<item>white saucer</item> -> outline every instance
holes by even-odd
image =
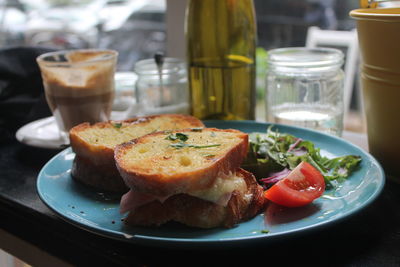
[[[59,131],[55,120],[53,116],[41,119],[27,124],[20,128],[16,133],[16,137],[18,141],[27,145],[41,148],[54,149],[58,149],[62,148],[66,145],[60,136]]]
[[[63,148],[67,145],[61,137],[54,117],[50,116],[45,118],[34,121],[27,124],[20,128],[16,133],[16,137],[18,141],[27,145],[35,147],[50,149],[59,149]],[[126,119],[126,112],[119,112],[113,111],[111,115],[111,120],[121,120]]]

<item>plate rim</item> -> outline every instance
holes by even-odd
[[[204,122],[207,126],[207,123],[236,123],[245,125],[248,124],[260,124],[266,126],[274,125],[285,128],[294,129],[304,132],[305,131],[335,139],[362,152],[366,158],[377,167],[379,175],[380,181],[375,191],[370,195],[366,201],[354,208],[335,218],[321,221],[321,222],[290,230],[283,233],[272,233],[261,235],[232,237],[221,239],[216,239],[208,238],[204,239],[173,237],[152,236],[125,234],[121,231],[117,231],[101,227],[83,224],[71,218],[54,208],[45,198],[40,186],[44,171],[59,157],[64,153],[68,153],[73,152],[71,147],[66,148],[55,155],[43,166],[38,175],[36,183],[36,190],[42,202],[59,217],[65,221],[81,229],[106,237],[126,242],[155,246],[162,246],[166,244],[181,247],[187,245],[202,247],[204,245],[208,246],[213,245],[235,245],[239,243],[265,241],[265,239],[272,240],[279,238],[286,238],[295,234],[300,234],[324,228],[341,221],[345,220],[362,211],[379,197],[385,185],[386,181],[385,174],[381,165],[373,156],[362,148],[336,136],[329,135],[310,129],[282,124],[254,121],[243,120],[239,121],[228,121],[210,120]]]

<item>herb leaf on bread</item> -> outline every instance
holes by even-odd
[[[189,137],[188,136],[188,135],[183,133],[177,132],[178,133],[173,133],[169,134],[166,138],[167,140],[176,141],[174,140],[179,140],[183,142],[187,141]]]
[[[177,133],[172,133],[168,135],[165,139],[168,140],[175,141],[179,140],[179,142],[171,144],[170,146],[175,148],[179,149],[187,147],[194,148],[207,148],[219,146],[222,144],[199,145],[185,143],[189,138],[190,137],[186,134],[179,132],[175,132]],[[215,135],[214,131],[213,133],[212,131],[211,133]]]

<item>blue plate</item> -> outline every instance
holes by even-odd
[[[119,212],[119,197],[95,192],[73,181],[70,174],[72,162],[75,156],[70,148],[61,152],[49,161],[43,168],[39,174],[37,182],[38,193],[43,202],[62,218],[79,227],[104,236],[130,242],[161,246],[188,246],[242,244],[248,242],[260,241],[265,242],[299,234],[312,229],[317,229],[339,221],[359,211],[375,200],[382,190],[385,179],[383,171],[378,162],[370,155],[361,149],[341,139],[314,131],[290,126],[276,125],[276,129],[283,133],[289,133],[307,140],[313,141],[317,147],[321,147],[321,153],[331,157],[353,154],[362,156],[361,167],[355,172],[337,189],[325,192],[323,196],[306,207],[291,209],[286,209],[271,205],[262,213],[250,220],[239,224],[235,227],[230,229],[195,229],[175,224],[169,224],[158,228],[130,227],[124,225],[122,221],[123,216]],[[209,121],[205,123],[208,127],[227,128],[232,128],[247,132],[265,132],[269,124],[249,121]]]

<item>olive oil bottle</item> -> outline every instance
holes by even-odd
[[[239,120],[251,120],[255,118],[255,62],[256,40],[256,25],[253,0],[189,0],[186,16],[186,31],[189,84],[191,96],[191,103],[192,115],[202,119]]]

